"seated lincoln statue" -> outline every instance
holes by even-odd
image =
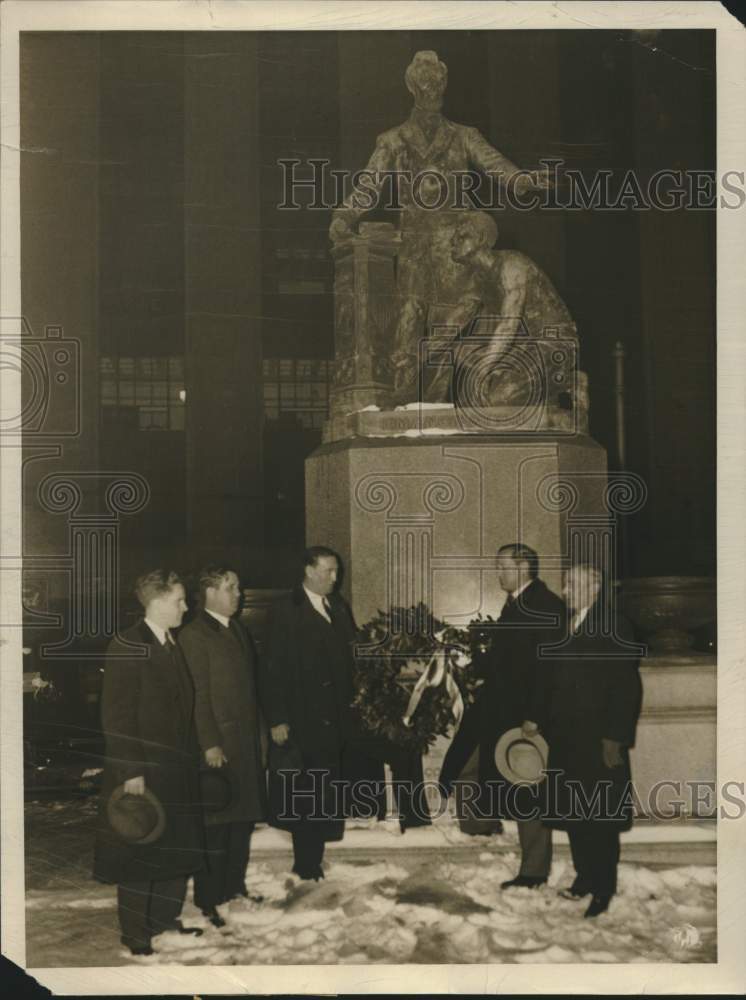
[[[565,304],[548,276],[526,254],[513,250],[492,250],[499,234],[494,220],[484,212],[464,213],[452,236],[450,247],[452,259],[469,270],[472,280],[471,317],[463,327],[440,327],[434,340],[427,371],[423,373],[424,397],[427,402],[453,401],[457,406],[484,406],[548,404],[563,405],[556,387],[568,388],[567,378],[561,380],[557,373],[574,368],[577,343],[576,327]],[[439,365],[438,356],[445,358]]]

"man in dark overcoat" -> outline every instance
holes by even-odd
[[[512,786],[498,770],[495,761],[495,746],[503,732],[522,726],[543,677],[542,647],[555,642],[565,633],[565,604],[539,577],[539,559],[536,551],[520,542],[500,547],[496,557],[500,585],[508,595],[493,633],[489,656],[492,665],[488,669],[481,701],[481,723],[479,765],[480,786],[494,814],[516,818],[521,848],[521,863],[518,876],[501,884],[503,889],[524,887],[535,888],[547,881],[552,859],[551,831],[543,825],[529,790]]]
[[[179,627],[186,608],[184,588],[176,573],[157,569],[139,578],[135,589],[146,616],[109,645],[105,664],[101,704],[102,724],[106,744],[100,815],[95,848],[94,878],[118,885],[118,913],[122,942],[135,954],[152,954],[151,938],[166,930],[202,934],[201,929],[184,927],[179,920],[186,892],[188,877],[202,869],[203,851],[198,782],[198,749],[193,716],[194,699],[191,678],[170,630]],[[165,814],[165,826],[159,837],[147,843],[139,843],[117,831],[110,822],[108,808],[114,791],[123,785],[124,798],[152,793]]]
[[[274,606],[267,656],[263,664],[262,699],[275,749],[270,748],[270,802],[273,823],[292,832],[294,855],[293,871],[303,879],[323,878],[322,863],[326,842],[343,837],[343,794],[331,783],[341,781],[343,751],[353,732],[354,724],[350,707],[353,697],[352,659],[355,631],[350,608],[335,590],[340,561],[334,551],[318,545],[303,553],[303,582]],[[292,766],[273,768],[272,757],[284,756]]]
[[[632,627],[603,593],[601,571],[589,564],[578,565],[567,571],[564,592],[571,615],[568,639],[545,663],[545,676],[539,690],[541,697],[532,708],[524,729],[528,732],[540,728],[549,744],[546,814],[547,824],[567,830],[577,878],[562,894],[576,900],[589,894],[593,897],[584,916],[594,917],[606,910],[616,891],[621,832],[632,827],[632,800],[629,750],[633,745],[642,701],[638,659],[644,649],[633,642]]]
[[[542,645],[557,641],[564,632],[565,607],[561,599],[551,591],[539,577],[539,559],[536,551],[523,543],[512,543],[500,547],[497,554],[497,566],[500,585],[508,595],[495,627],[490,630],[490,644],[484,671],[485,681],[472,714],[470,745],[460,749],[460,758],[479,741],[479,781],[481,793],[478,802],[480,815],[502,817],[516,815],[521,849],[521,864],[518,876],[501,884],[504,889],[519,887],[535,888],[547,881],[551,863],[551,831],[544,826],[538,815],[538,803],[532,801],[528,792],[513,786],[497,769],[495,762],[495,747],[502,734],[523,724],[541,678]],[[445,776],[447,784],[457,764],[454,760]]]
[[[206,866],[194,876],[194,902],[217,927],[225,923],[215,907],[237,896],[248,896],[246,877],[254,824],[266,818],[266,739],[257,686],[257,665],[251,638],[242,624],[234,617],[239,607],[241,594],[237,572],[226,566],[210,564],[200,572],[201,609],[196,618],[181,630],[179,641],[194,683],[196,729],[205,767],[220,771],[227,784],[225,808],[204,809]]]

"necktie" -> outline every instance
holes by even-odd
[[[332,614],[331,605],[327,598],[323,596],[322,603],[327,617],[331,624],[332,618]]]

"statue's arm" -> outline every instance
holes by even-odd
[[[531,171],[534,176],[530,176],[491,145],[476,128],[469,128],[467,132],[466,147],[469,160],[487,174],[494,177],[503,185],[507,184],[513,175],[518,174],[515,183],[518,194],[537,188],[545,188],[551,185],[546,170]]]
[[[351,193],[344,200],[341,207],[334,210],[330,230],[331,239],[338,239],[349,232],[350,228],[361,216],[375,208],[385,180],[386,173],[392,170],[393,158],[390,147],[383,137],[379,136],[375,147],[365,167],[360,173]]]
[[[466,140],[467,154],[470,161],[485,173],[493,176],[503,184],[514,174],[521,169],[495,148],[485,139],[477,129],[469,128],[466,132]]]

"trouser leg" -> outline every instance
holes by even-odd
[[[589,840],[585,822],[570,822],[568,826],[568,834],[572,859],[577,878],[590,888],[593,889],[593,877],[594,873],[593,856],[589,848]]]
[[[312,877],[318,874],[323,859],[325,844],[323,837],[315,830],[312,821],[301,821],[293,832],[294,863],[293,870],[302,877]]]
[[[206,825],[204,833],[205,855],[205,866],[194,875],[194,902],[204,913],[225,901],[225,889],[228,848],[231,824]]]
[[[149,923],[152,934],[155,935],[173,927],[180,916],[186,895],[187,881],[187,876],[180,876],[167,880],[151,882],[149,914]]]
[[[538,819],[519,820],[517,824],[521,849],[521,863],[519,875],[546,878],[549,874],[552,856],[552,847],[551,830]]]
[[[391,762],[393,787],[396,806],[402,824],[407,828],[432,824],[429,808],[424,791],[424,775],[421,755],[416,752],[395,755]]]
[[[250,843],[254,826],[254,822],[234,822],[229,825],[229,838],[227,854],[225,886],[225,898],[230,899],[235,896],[246,892],[246,875],[250,854]]]
[[[595,895],[604,896],[610,896],[615,894],[617,886],[617,869],[620,851],[619,832],[616,826],[601,819],[590,824],[590,830],[593,864],[593,891]]]
[[[149,926],[148,917],[151,883],[145,881],[124,883],[117,885],[117,904],[118,916],[121,932],[121,942],[131,948],[138,948],[150,946],[151,933]]]
[[[438,779],[444,796],[449,796],[454,783],[459,777],[479,743],[479,732],[478,727],[481,717],[477,706],[467,710],[455,735],[446,752]]]

